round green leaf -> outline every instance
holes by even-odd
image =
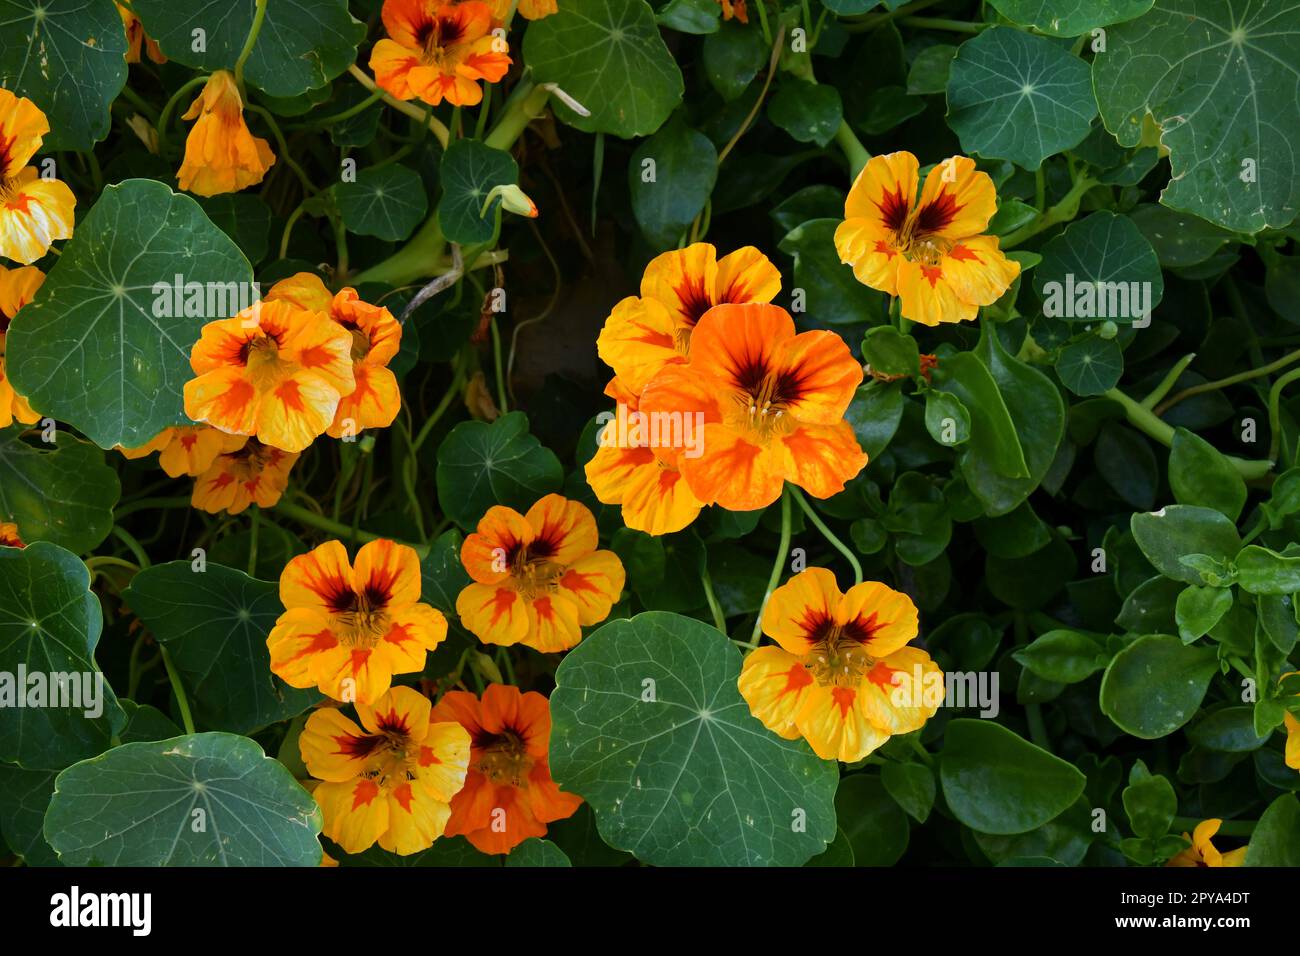
[[[852,774],[842,779],[835,795],[835,809],[840,826],[852,849],[854,867],[893,866],[907,849],[910,832],[908,817],[888,792],[880,777],[866,774]]]
[[[1043,634],[1027,646],[1013,653],[1015,660],[1043,679],[1064,684],[1080,682],[1107,665],[1107,660],[1103,649],[1096,641],[1084,634],[1074,631],[1059,629]]]
[[[994,27],[963,43],[952,61],[947,89],[948,123],[960,138],[963,152],[1010,160],[1027,169],[1036,170],[1046,158],[1078,144],[1088,135],[1091,123],[1097,112],[1087,64],[1053,41],[1006,27]]]
[[[559,100],[552,103],[557,115],[576,128],[590,132],[604,132],[627,138],[654,133],[681,101],[684,89],[681,72],[659,33],[653,10],[645,0],[565,0],[557,13],[530,23],[523,39],[523,58],[539,83],[555,83],[589,111],[590,116],[581,116]]]
[[[1258,735],[1254,726],[1254,706],[1230,706],[1220,708],[1209,713],[1187,729],[1188,737],[1195,745],[1219,752],[1237,753],[1254,751],[1268,742],[1269,734]]]
[[[920,823],[924,823],[932,810],[936,794],[936,785],[934,773],[929,767],[916,763],[887,762],[881,769],[881,781],[889,795],[908,815]]]
[[[890,324],[869,328],[862,343],[862,356],[873,371],[890,376],[915,376],[919,374],[919,349],[916,341],[912,336],[901,333]]]
[[[628,167],[628,180],[633,212],[643,234],[657,251],[673,248],[709,198],[717,176],[717,152],[709,138],[675,118],[641,144],[633,154]]]
[[[252,271],[245,257],[227,235],[213,225],[196,202],[155,181],[134,179],[107,188],[78,228],[38,292],[7,335],[6,369],[17,391],[44,413],[72,424],[102,448],[141,446],[167,427],[188,422],[183,410],[182,387],[193,375],[188,356],[205,322],[231,317],[252,300]],[[185,308],[191,288],[203,292],[198,315]],[[179,275],[182,292],[173,292]]]
[[[1284,794],[1277,797],[1262,814],[1249,842],[1244,865],[1255,867],[1300,867],[1300,799],[1294,794]]]
[[[1085,396],[1100,395],[1117,385],[1123,372],[1123,352],[1113,339],[1102,339],[1094,335],[1090,335],[1063,347],[1058,355],[1055,368],[1063,384],[1076,395]]]
[[[1108,320],[1121,324],[1149,321],[1150,313],[1161,302],[1164,287],[1162,274],[1154,249],[1134,223],[1128,217],[1101,210],[1073,223],[1060,234],[1045,244],[1042,250],[1043,259],[1033,272],[1033,288],[1042,300],[1044,315],[1066,321],[1094,322]]]
[[[1135,18],[1151,9],[1155,0],[1070,0],[1069,4],[1057,0],[991,0],[991,5],[1006,18],[1021,26],[1032,26],[1040,32],[1059,37],[1076,37],[1094,30]]]
[[[421,177],[413,170],[397,163],[379,168],[358,171],[355,181],[338,183],[334,187],[335,197],[346,229],[354,234],[372,236],[389,241],[399,241],[407,238],[424,219],[427,212],[427,199]]]
[[[291,97],[325,85],[357,60],[357,49],[365,34],[365,26],[349,14],[347,0],[272,0],[267,5],[264,22],[244,70],[246,81],[274,97]],[[256,0],[226,0],[218,4],[207,0],[136,0],[131,4],[147,31],[169,58],[187,66],[208,71],[233,69],[253,23]],[[201,44],[194,31],[203,30]]]
[[[1237,581],[1242,589],[1256,595],[1288,595],[1300,591],[1300,556],[1279,554],[1269,549],[1256,545],[1248,545],[1236,556]]]
[[[996,382],[988,368],[973,351],[946,355],[932,375],[936,390],[953,393],[960,400],[970,415],[970,435],[969,450],[962,460],[964,472],[968,461],[972,469],[1012,478],[1028,477],[1028,469],[1015,426]],[[977,483],[968,473],[967,479],[978,496]]]
[[[9,847],[30,866],[58,866],[58,856],[44,839],[43,830],[44,817],[53,791],[57,771],[31,771],[7,764],[0,764],[0,790],[6,798],[0,802],[0,831]]]
[[[601,837],[611,846],[627,850],[651,865],[800,865],[824,849],[836,836],[835,791],[839,773],[835,762],[818,760],[804,742],[782,740],[753,718],[737,687],[742,657],[726,637],[702,622],[655,610],[604,625],[569,653],[560,664],[552,697],[551,770],[560,787],[582,795],[594,808]]]
[[[237,244],[249,262],[255,265],[263,260],[269,251],[270,233],[272,218],[271,210],[263,200],[253,193],[231,193],[197,199],[210,220]]]
[[[925,422],[927,430],[935,441],[948,446],[962,445],[969,440],[971,420],[970,413],[960,399],[955,395],[932,389],[926,392],[925,415]]]
[[[834,86],[792,79],[781,85],[768,103],[767,114],[772,123],[784,130],[796,141],[826,147],[834,138],[844,118],[840,94]]]
[[[1199,436],[1180,427],[1175,430],[1172,443],[1168,471],[1170,485],[1179,503],[1214,508],[1235,522],[1240,515],[1248,493],[1243,478],[1223,454]]]
[[[0,431],[0,520],[15,523],[24,542],[49,541],[79,554],[90,551],[106,538],[114,524],[112,510],[120,494],[120,484],[116,471],[104,464],[104,453],[99,449],[68,434],[58,435],[52,445],[24,438],[25,429],[19,425]]]
[[[842,264],[835,249],[833,236],[840,220],[827,218],[806,221],[787,233],[777,246],[781,251],[793,257],[794,263],[791,295],[802,289],[804,310],[795,313],[796,323],[805,315],[815,318],[820,327],[861,323],[870,320],[883,318],[885,314],[884,296],[857,281],[850,266]]]
[[[495,216],[500,209],[500,199],[495,199],[485,212],[483,207],[489,193],[496,186],[516,183],[519,169],[510,154],[469,139],[459,139],[452,143],[443,155],[440,172],[443,195],[438,208],[439,223],[446,239],[463,245],[485,242],[493,236]]]
[[[110,125],[109,107],[127,82],[126,39],[122,21],[112,0],[0,0],[0,87],[32,100],[46,115],[51,129],[43,139],[43,150],[89,150],[108,133]]]
[[[162,741],[125,744],[60,772],[45,821],[45,836],[67,866],[319,866],[322,853],[318,838],[323,820],[316,803],[281,763],[267,757],[252,739],[225,733],[200,733]]]
[[[1035,829],[1064,812],[1081,794],[1087,779],[1077,768],[1027,741],[1005,727],[988,720],[958,719],[948,722],[940,765],[940,777],[946,802],[957,820],[979,832],[994,834],[1016,834]]]
[[[22,549],[0,547],[0,761],[17,763],[26,769],[59,770],[80,759],[102,752],[126,721],[124,715],[93,656],[103,627],[99,599],[89,590],[90,576],[86,566],[73,554],[53,544],[41,542]]]
[[[1169,635],[1147,635],[1139,638],[1115,656],[1104,674],[1100,691],[1100,708],[1119,727],[1127,733],[1143,739],[1154,739],[1166,736],[1189,721],[1200,705],[1212,676],[1217,670],[1217,655],[1213,648],[1184,645],[1179,638]]]
[[[197,726],[244,734],[298,715],[322,699],[318,691],[292,688],[271,673],[266,638],[283,610],[276,583],[258,581],[237,570],[208,562],[200,573],[186,560],[149,567],[136,574],[122,597],[155,638],[168,648],[190,699]]]
[[[1143,553],[1156,569],[1169,578],[1189,584],[1203,584],[1201,574],[1181,560],[1186,555],[1202,554],[1224,562],[1233,559],[1241,548],[1241,541],[1234,524],[1219,512],[1208,508],[1186,505],[1171,505],[1154,512],[1134,514],[1131,519],[1132,534]]]
[[[1175,607],[1175,619],[1179,634],[1184,643],[1190,644],[1211,631],[1231,608],[1233,604],[1233,596],[1230,588],[1190,585],[1179,594]]]
[[[490,506],[502,504],[523,512],[544,495],[558,490],[563,481],[563,469],[557,457],[528,432],[528,417],[522,412],[511,412],[491,423],[471,421],[459,424],[449,433],[438,450],[436,477],[439,501],[446,515],[463,527],[473,527]]]

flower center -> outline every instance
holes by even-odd
[[[857,686],[877,663],[858,640],[846,635],[840,626],[834,624],[804,659],[805,666],[821,686]]]
[[[7,209],[15,209],[23,212],[27,211],[29,199],[21,190],[17,177],[8,179],[0,179],[0,207]]]
[[[528,755],[522,738],[515,732],[508,730],[491,737],[481,749],[481,755],[475,767],[494,784],[506,784],[518,787],[523,785],[532,767],[532,760]]]
[[[279,342],[273,337],[268,335],[260,335],[244,345],[243,350],[246,364],[252,384],[261,391],[274,386],[286,373],[288,364],[280,358]]]
[[[349,330],[352,337],[351,358],[353,362],[359,362],[365,359],[370,351],[371,345],[369,337],[364,331],[357,327],[353,326],[346,326]]]
[[[563,567],[545,558],[529,556],[526,548],[521,548],[511,563],[511,575],[515,590],[527,600],[531,600],[537,597],[555,590],[557,581],[563,572]]]
[[[438,18],[428,23],[420,30],[421,34],[418,38],[421,44],[422,62],[427,66],[443,67],[447,65],[454,66],[461,58],[455,50],[451,49],[463,39],[464,29],[461,23],[455,20]]]
[[[381,788],[390,789],[411,781],[415,779],[421,747],[406,734],[394,731],[384,731],[383,740],[375,749],[372,764],[360,775],[373,781]]]

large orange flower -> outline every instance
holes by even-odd
[[[9,427],[16,420],[24,424],[33,424],[40,420],[39,414],[33,410],[25,398],[15,392],[5,372],[5,340],[10,324],[21,308],[27,304],[45,279],[45,274],[35,267],[28,266],[16,269],[0,268],[0,428]]]
[[[16,96],[8,90],[0,89],[0,255],[26,265],[44,256],[54,241],[71,237],[73,230],[75,197],[67,185],[56,179],[42,178],[35,167],[26,165],[42,145],[44,135],[50,130],[46,116],[31,100]]]
[[[206,469],[197,475],[191,499],[191,506],[210,513],[224,512],[238,514],[254,503],[263,508],[272,507],[278,502],[287,486],[289,474],[299,456],[242,436],[232,436],[241,443],[233,450],[217,454]],[[194,452],[182,452],[190,457]]]
[[[845,221],[837,228],[834,241],[841,261],[851,264],[858,281],[900,299],[903,318],[931,326],[976,318],[978,307],[995,303],[1019,273],[1020,265],[1002,255],[997,237],[982,234],[996,209],[996,191],[990,178],[967,157],[953,156],[934,167],[927,177],[918,202],[916,196],[919,168],[915,155],[904,151],[871,158],[858,176],[846,198]]]
[[[193,421],[208,423],[230,434],[255,435],[263,442],[290,452],[300,452],[333,423],[341,398],[355,389],[351,355],[354,338],[324,313],[305,310],[286,300],[257,302],[233,318],[207,323],[191,353],[191,365],[197,377],[184,385],[185,412]]]
[[[178,426],[166,429],[148,443],[132,448],[118,448],[125,458],[135,460],[160,451],[159,464],[167,475],[174,478],[184,475],[197,476],[207,472],[219,455],[232,453],[242,448],[248,440],[245,436],[228,434],[208,426]]]
[[[458,722],[431,718],[430,700],[409,687],[392,687],[371,705],[355,704],[361,727],[334,708],[320,708],[310,716],[299,739],[300,753],[310,775],[322,781],[312,792],[324,816],[323,834],[349,853],[360,853],[376,842],[387,851],[408,855],[428,848],[446,830],[452,800],[464,785],[470,754],[470,736]]]
[[[21,548],[25,547],[16,524],[12,522],[0,522],[0,547]]]
[[[290,301],[304,309],[326,313],[351,335],[351,359],[356,389],[342,399],[327,433],[332,437],[354,436],[364,429],[390,426],[401,408],[401,395],[396,376],[387,366],[400,350],[402,328],[388,309],[361,301],[355,289],[348,286],[332,296],[320,278],[313,274],[304,272],[276,283],[267,294],[264,301],[282,299]]]
[[[137,16],[130,10],[117,2],[117,8],[126,32],[127,48],[125,59],[127,63],[140,63],[142,46],[147,50],[148,59],[157,64],[167,63],[167,58],[161,51],[156,41],[146,35],[143,25]]]
[[[781,289],[780,271],[757,249],[748,245],[718,260],[715,247],[707,243],[695,243],[683,249],[663,253],[648,264],[642,278],[639,295],[622,299],[607,318],[597,343],[598,353],[631,392],[638,393],[666,365],[684,363],[689,355],[691,334],[702,316],[717,304],[769,303]]]
[[[536,692],[522,694],[515,686],[491,684],[480,699],[465,691],[449,691],[433,709],[432,720],[456,720],[469,734],[472,747],[465,786],[453,799],[446,835],[464,835],[479,851],[490,854],[507,853],[526,838],[545,836],[549,822],[570,817],[583,802],[579,796],[561,791],[550,776],[548,753],[551,724],[548,699]]]
[[[447,621],[439,610],[419,602],[421,585],[419,560],[414,549],[383,539],[360,547],[353,567],[341,542],[331,541],[289,561],[280,578],[280,597],[286,609],[267,638],[272,671],[293,687],[316,687],[335,699],[372,703],[389,689],[393,675],[421,671],[427,654],[447,636]]]
[[[266,140],[252,135],[243,119],[243,102],[232,72],[219,70],[212,75],[183,118],[196,121],[187,138],[183,163],[178,173],[179,187],[203,197],[238,191],[261,182],[267,171],[277,161]]]
[[[916,731],[936,712],[943,696],[942,674],[925,651],[905,645],[917,635],[918,613],[910,598],[877,582],[862,582],[842,595],[830,570],[811,567],[772,592],[762,618],[763,631],[778,644],[758,648],[745,658],[738,686],[753,714],[774,732],[788,739],[805,738],[819,757],[850,762],[862,759],[894,735]]]
[[[1169,867],[1239,867],[1244,864],[1247,848],[1243,847],[1224,853],[1218,850],[1212,843],[1212,839],[1222,825],[1222,819],[1212,818],[1204,821],[1196,826],[1192,835],[1183,832],[1183,838],[1191,842],[1191,846],[1174,856],[1165,865]]]
[[[402,101],[417,98],[435,107],[444,100],[454,105],[477,105],[483,97],[479,81],[497,83],[505,74],[512,61],[492,32],[494,10],[485,2],[443,3],[433,0],[385,0],[381,14],[389,37],[376,42],[369,63],[379,86]]]
[[[693,522],[704,504],[690,491],[678,466],[679,457],[695,450],[684,447],[688,423],[693,427],[693,421],[677,416],[678,434],[685,440],[680,444],[663,444],[660,434],[643,426],[638,399],[617,377],[606,387],[606,394],[617,401],[616,415],[602,428],[598,451],[584,468],[587,480],[598,499],[604,503],[621,505],[622,518],[627,527],[654,535],[660,535],[681,530]],[[693,434],[688,437],[702,443],[703,436]]]
[[[840,336],[828,331],[795,332],[794,322],[784,310],[774,305],[720,305],[707,312],[694,329],[689,364],[665,367],[647,386],[640,399],[640,409],[652,415],[697,413],[704,416],[703,452],[698,457],[680,456],[678,464],[693,494],[701,501],[736,511],[757,510],[777,500],[787,479],[821,499],[837,493],[868,461],[843,416],[864,374]]]

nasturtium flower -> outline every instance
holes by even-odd
[[[235,452],[243,448],[248,440],[245,436],[228,434],[206,425],[178,426],[166,429],[146,444],[132,448],[118,447],[124,457],[134,460],[142,458],[159,451],[159,464],[168,477],[199,476],[210,470],[218,456]]]
[[[0,522],[0,547],[21,548],[25,547],[25,543],[20,536],[18,528],[16,524],[12,522]]]
[[[284,300],[262,300],[232,318],[207,323],[191,353],[191,365],[196,377],[184,384],[185,413],[194,421],[206,423],[228,433],[258,437],[262,442],[290,452],[300,452],[333,424],[341,398],[355,389],[352,361],[353,336],[324,313],[306,310]]]
[[[56,179],[40,176],[36,167],[26,165],[40,147],[44,136],[50,129],[46,116],[32,101],[0,87],[0,256],[28,265],[45,255],[53,241],[70,238],[73,232],[75,197],[67,185]]]
[[[477,0],[455,4],[433,0],[385,0],[381,15],[389,37],[376,42],[369,62],[378,86],[402,101],[417,98],[435,107],[445,100],[454,105],[473,106],[482,100],[480,81],[495,83],[503,78],[512,61],[493,32],[493,7]]]
[[[402,328],[387,308],[363,302],[355,289],[347,286],[334,295],[330,293],[320,278],[305,271],[280,281],[271,288],[263,301],[287,300],[307,310],[326,313],[351,335],[351,359],[356,389],[341,399],[333,421],[325,433],[336,438],[359,434],[363,429],[390,426],[401,408],[401,393],[396,377],[387,366],[400,350]]]
[[[11,323],[21,308],[27,304],[45,279],[44,273],[32,266],[13,269],[0,268],[0,428],[9,427],[16,420],[24,424],[33,424],[40,420],[39,414],[33,410],[25,398],[15,392],[6,374],[5,367],[5,340]]]
[[[191,499],[192,507],[211,513],[225,512],[237,515],[253,504],[263,508],[273,507],[278,502],[287,486],[290,471],[300,456],[241,436],[225,436],[241,442],[235,449],[217,454],[207,469],[197,475]]]
[[[334,708],[324,707],[310,714],[299,740],[300,753],[309,773],[320,781],[311,791],[324,816],[323,834],[349,853],[360,853],[377,842],[385,850],[406,856],[428,848],[446,830],[452,800],[464,785],[470,753],[470,736],[459,723],[431,716],[431,701],[412,688],[392,687],[370,704],[355,704],[361,726]]]
[[[1289,710],[1284,713],[1284,728],[1287,736],[1284,755],[1285,765],[1292,769],[1300,771],[1300,719]],[[1281,676],[1283,680],[1289,677],[1300,675],[1300,672],[1290,672]]]
[[[788,739],[805,738],[819,758],[850,762],[861,760],[893,736],[918,730],[936,713],[943,696],[943,674],[925,651],[907,645],[918,633],[918,612],[909,597],[878,582],[862,582],[841,594],[832,571],[810,567],[773,592],[762,615],[762,630],[778,644],[760,647],[745,657],[738,687],[754,715],[772,731]]]
[[[280,598],[286,609],[267,638],[272,672],[296,688],[316,687],[337,700],[374,703],[389,689],[393,675],[421,671],[427,654],[447,636],[447,621],[440,611],[420,602],[421,579],[418,555],[411,547],[383,539],[361,546],[352,565],[341,542],[332,540],[288,562],[280,578]]]
[[[181,189],[206,197],[239,191],[260,182],[276,159],[267,141],[251,134],[243,118],[243,101],[232,72],[221,70],[213,73],[183,118],[196,121],[186,140],[183,162],[177,176]]]
[[[836,230],[834,240],[841,261],[851,265],[859,282],[900,299],[902,317],[929,326],[975,319],[979,307],[993,304],[1019,275],[1020,265],[1000,252],[998,237],[984,234],[997,203],[993,181],[968,158],[956,155],[936,165],[926,178],[919,200],[916,196],[919,173],[918,159],[908,151],[873,157],[857,177],[845,202],[845,219]]]
[[[623,522],[629,528],[654,535],[661,535],[681,530],[693,522],[705,505],[689,490],[678,465],[679,458],[687,449],[652,442],[644,430],[624,424],[639,415],[639,398],[616,377],[606,389],[606,394],[618,403],[618,413],[602,428],[596,453],[585,467],[587,481],[599,500],[605,504],[620,505]]]
[[[433,709],[432,720],[455,721],[469,733],[471,752],[465,786],[451,801],[451,817],[446,830],[447,836],[464,835],[481,853],[504,854],[527,838],[545,836],[548,823],[571,816],[583,802],[579,796],[561,791],[551,777],[548,758],[551,723],[548,699],[536,692],[521,693],[514,685],[491,684],[480,699],[465,691],[448,691]]]
[[[167,58],[160,49],[156,41],[146,35],[143,24],[135,14],[120,3],[116,3],[117,8],[126,32],[127,48],[125,59],[127,63],[141,63],[141,52],[143,46],[150,60],[156,64],[167,63]]]
[[[743,23],[748,24],[748,17],[746,4],[746,0],[717,0],[722,9],[722,15],[724,20],[736,19]]]
[[[517,0],[517,12],[527,20],[534,20],[543,18],[558,12],[557,0]],[[516,0],[492,0],[492,12],[494,21],[499,23],[504,21],[510,10],[512,4]]]
[[[695,243],[685,248],[663,253],[647,264],[640,286],[640,296],[629,296],[618,303],[606,321],[597,341],[598,354],[631,391],[638,393],[664,366],[685,363],[689,354],[692,331],[706,312],[718,304],[769,303],[782,288],[779,270],[757,249],[748,245],[718,259],[716,247],[707,243]]]
[[[839,336],[823,329],[796,334],[792,318],[777,305],[718,305],[703,315],[693,332],[690,359],[686,365],[664,367],[640,395],[640,410],[653,416],[684,414],[703,416],[702,453],[695,457],[682,455],[677,462],[693,494],[701,501],[735,511],[757,510],[777,500],[787,479],[820,499],[839,493],[868,461],[844,415],[863,377],[862,367]]]
[[[583,504],[551,493],[534,504],[525,515],[503,505],[490,508],[461,546],[461,561],[473,581],[460,592],[455,605],[462,624],[483,642],[500,645],[524,644],[542,652],[564,651],[581,641],[581,626],[593,625],[605,619],[624,588],[625,574],[621,561],[612,551],[598,550],[598,532],[594,517]]]
[[[1212,843],[1212,838],[1222,826],[1222,819],[1212,818],[1204,821],[1196,826],[1192,835],[1183,832],[1183,838],[1189,840],[1192,845],[1171,858],[1166,865],[1172,867],[1241,867],[1244,863],[1247,848],[1243,847],[1222,854]]]

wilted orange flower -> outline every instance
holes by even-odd
[[[445,100],[454,105],[477,105],[483,98],[479,80],[494,84],[503,77],[512,61],[492,32],[494,10],[485,2],[442,3],[437,0],[385,0],[381,14],[389,37],[376,42],[369,63],[379,86],[400,100],[418,98],[433,106]]]
[[[746,0],[718,0],[721,7],[724,20],[736,19],[743,23],[748,23]]]
[[[26,545],[21,538],[16,524],[11,522],[0,522],[0,547],[22,548]]]
[[[665,367],[642,392],[639,409],[652,415],[692,414],[703,417],[702,455],[682,455],[677,462],[693,494],[701,501],[735,511],[757,510],[777,500],[787,479],[820,499],[836,494],[868,461],[844,415],[863,376],[862,368],[838,334],[820,330],[796,334],[792,319],[780,306],[760,305],[719,305],[705,314],[694,330],[689,364]]]
[[[433,709],[432,720],[454,720],[468,732],[471,743],[469,768],[464,787],[452,800],[447,836],[464,835],[479,851],[491,854],[506,853],[529,837],[544,837],[549,822],[570,817],[583,802],[579,796],[561,791],[550,775],[548,756],[551,723],[548,699],[536,692],[521,693],[515,686],[491,684],[480,699],[465,691],[448,691]]]
[[[309,773],[323,781],[311,791],[324,816],[323,834],[349,853],[360,853],[376,842],[385,850],[405,856],[426,849],[444,832],[451,812],[449,804],[464,784],[470,755],[470,736],[459,723],[443,719],[431,720],[431,701],[413,689],[399,686],[389,689],[371,705],[355,704],[362,727],[332,707],[320,708],[310,715],[299,740],[300,753]]]
[[[557,0],[517,0],[517,12],[529,21],[539,19],[558,12]],[[492,12],[494,21],[502,23],[509,12],[513,0],[492,0]]]
[[[705,313],[717,304],[769,303],[781,289],[780,271],[757,249],[748,245],[718,260],[715,247],[707,243],[698,243],[659,255],[646,266],[638,296],[627,297],[618,303],[604,325],[597,342],[598,354],[632,392],[637,393],[666,365],[684,363],[689,353],[692,331]]]
[[[503,505],[490,508],[461,546],[461,561],[473,581],[458,594],[456,608],[462,624],[483,642],[501,645],[525,644],[541,652],[565,651],[581,641],[581,626],[595,624],[605,619],[624,588],[625,572],[620,560],[612,551],[597,550],[598,534],[594,517],[583,504],[551,493],[534,504],[525,516]]]
[[[267,171],[277,161],[266,140],[252,135],[243,119],[243,102],[232,72],[219,70],[212,75],[183,118],[196,121],[186,141],[185,154],[178,176],[180,188],[204,197],[238,191],[261,182]]]
[[[606,394],[617,401],[618,412],[602,429],[597,452],[585,467],[587,481],[599,500],[606,504],[620,504],[622,517],[627,527],[654,535],[661,535],[681,530],[693,522],[704,505],[690,490],[678,466],[679,457],[692,451],[684,445],[655,444],[656,436],[647,433],[647,429],[639,426],[639,399],[616,377],[606,389]],[[702,442],[703,434],[689,437]]]
[[[996,192],[991,179],[968,158],[956,155],[935,166],[927,177],[918,203],[916,197],[919,169],[917,158],[908,151],[873,157],[857,177],[846,199],[845,221],[837,228],[834,241],[841,261],[852,265],[856,279],[872,288],[900,298],[903,318],[930,326],[976,318],[978,307],[995,303],[1019,274],[1020,265],[1002,255],[997,237],[982,234],[996,209]]]
[[[892,736],[919,730],[942,702],[944,685],[941,672],[925,651],[905,645],[918,634],[918,612],[909,597],[877,582],[862,582],[841,595],[832,571],[810,567],[773,592],[762,616],[762,630],[778,644],[758,648],[745,658],[738,686],[753,715],[772,731],[788,739],[805,738],[819,757],[851,762],[864,758]]]
[[[225,512],[238,515],[253,503],[263,508],[272,507],[278,502],[287,486],[289,474],[300,455],[266,445],[256,439],[239,436],[223,436],[241,443],[233,450],[217,454],[206,469],[197,475],[191,499],[191,506],[210,513]],[[177,456],[191,453],[177,451]]]
[[[44,256],[53,241],[70,238],[73,231],[75,198],[68,186],[60,181],[41,177],[35,167],[26,165],[40,147],[50,128],[46,116],[31,100],[18,97],[6,89],[0,89],[0,255],[26,265]]]
[[[9,427],[16,420],[24,424],[33,424],[40,420],[39,414],[33,410],[25,398],[15,392],[5,373],[5,341],[10,324],[21,308],[27,304],[45,279],[44,273],[32,266],[10,269],[0,266],[0,428]]]
[[[387,366],[400,350],[402,329],[388,309],[361,301],[355,289],[347,287],[332,296],[320,278],[313,274],[304,272],[275,283],[263,301],[284,299],[310,311],[324,312],[351,335],[351,359],[356,389],[341,400],[327,434],[336,438],[357,434],[365,429],[390,426],[401,408],[401,393],[395,376]]]
[[[372,704],[389,689],[393,675],[421,671],[427,651],[434,649],[447,635],[447,622],[441,612],[419,601],[421,586],[419,559],[413,548],[383,539],[360,547],[353,567],[341,542],[331,541],[290,560],[280,578],[280,597],[286,609],[267,638],[272,671],[293,687],[316,687],[335,699]]]
[[[167,58],[160,49],[156,41],[146,35],[143,25],[137,16],[130,10],[117,2],[117,9],[123,22],[126,33],[127,47],[125,58],[127,63],[140,63],[142,44],[145,48],[149,59],[156,64],[167,63]]]
[[[1190,841],[1192,845],[1171,858],[1165,865],[1172,867],[1239,867],[1243,865],[1247,851],[1246,846],[1223,854],[1213,846],[1212,838],[1222,826],[1222,819],[1212,818],[1204,821],[1196,826],[1192,835],[1183,832],[1183,838]]]
[[[134,448],[117,448],[125,457],[132,460],[143,458],[156,451],[160,452],[159,464],[168,476],[174,478],[184,475],[197,476],[206,473],[219,455],[232,453],[242,448],[248,440],[245,436],[228,434],[212,427],[201,426],[178,426],[166,429],[148,443]]]
[[[260,301],[232,318],[207,323],[191,353],[191,366],[197,377],[184,384],[185,413],[194,421],[207,423],[231,434],[256,435],[262,442],[290,452],[300,452],[333,423],[341,398],[356,388],[352,367],[353,336],[321,312],[309,311],[284,300]]]

